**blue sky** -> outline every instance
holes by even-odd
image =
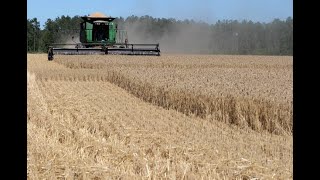
[[[293,0],[89,0],[86,1],[82,0],[27,0],[27,17],[28,19],[36,17],[40,21],[41,29],[48,18],[54,19],[57,17],[64,15],[68,15],[72,17],[76,15],[87,15],[97,11],[115,17],[127,17],[133,15],[141,16],[145,15],[149,15],[156,18],[173,18],[181,20],[188,19],[193,19],[197,21],[204,21],[210,23],[214,23],[218,20],[251,20],[255,22],[271,22],[275,17],[283,20],[290,16],[293,17]]]

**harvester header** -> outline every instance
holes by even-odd
[[[127,34],[126,30],[118,29],[117,23],[113,22],[115,18],[107,16],[101,13],[93,13],[92,15],[80,17],[83,20],[80,24],[80,30],[79,39],[80,43],[54,43],[49,45],[48,54],[48,60],[53,60],[54,55],[60,54],[67,55],[76,55],[99,54],[109,54],[132,55],[153,55],[160,56],[160,52],[159,43],[149,44],[139,44],[129,43]],[[71,48],[66,48],[63,46],[74,46]],[[71,41],[75,42],[73,36]]]

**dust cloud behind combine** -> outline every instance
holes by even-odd
[[[127,32],[128,36],[129,43],[159,43],[161,51],[165,53],[186,53],[190,54],[195,53],[208,54],[211,52],[209,47],[212,47],[212,32],[208,24],[194,23],[196,24],[184,24],[174,23],[170,24],[170,28],[166,31],[161,33],[155,33],[149,30],[153,25],[147,25],[144,23],[136,22],[132,24],[126,24],[124,27]]]
[[[72,34],[61,35],[60,40],[56,43],[69,44],[73,44],[80,43],[79,34],[74,33]],[[62,45],[64,46],[60,46],[63,48],[75,48],[75,45]],[[74,37],[73,41],[72,38],[72,37]]]

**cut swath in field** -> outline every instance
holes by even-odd
[[[290,101],[290,84],[276,90],[274,87],[265,87],[255,85],[265,78],[270,78],[275,82],[274,86],[284,82],[286,83],[290,78],[290,62],[271,59],[254,60],[246,62],[245,60],[230,60],[223,58],[211,62],[205,59],[207,65],[201,61],[197,64],[191,60],[179,61],[175,65],[173,60],[161,60],[158,62],[153,59],[148,61],[144,58],[128,61],[120,59],[102,59],[97,56],[89,60],[81,58],[74,59],[68,58],[57,59],[57,62],[66,66],[74,71],[79,70],[86,72],[81,76],[79,72],[79,78],[83,80],[105,80],[113,83],[125,89],[136,96],[146,101],[168,109],[174,109],[188,115],[194,115],[204,118],[208,118],[225,122],[243,127],[249,127],[257,131],[266,130],[272,133],[279,134],[292,134],[292,100]],[[210,82],[213,75],[212,71],[216,72],[216,69],[224,69],[221,71],[230,71],[230,68],[236,72],[239,67],[243,73],[249,74],[247,75],[238,74],[243,77],[240,84],[234,83],[230,83],[230,79],[238,80],[234,77],[226,77]],[[271,74],[282,70],[283,74],[289,75],[279,82],[276,81],[284,76],[278,77],[278,74]],[[247,87],[240,87],[241,91],[232,89],[234,84],[238,87],[245,83]],[[248,81],[252,80],[252,86],[248,86],[244,79],[249,77]],[[257,77],[256,73],[267,74],[267,77]],[[185,80],[187,75],[193,80]],[[231,87],[220,85],[224,83],[230,85]],[[218,80],[222,80],[220,84],[216,84]],[[283,91],[286,86],[289,87],[287,90]],[[282,90],[281,94],[274,94]],[[204,79],[209,83],[203,82]]]
[[[238,125],[234,126],[216,120],[202,119],[191,114],[187,116],[170,108],[166,110],[136,97],[132,93],[109,82],[123,80],[122,86],[138,91],[133,88],[144,88],[151,94],[163,92],[163,97],[178,98],[184,94],[188,99],[190,92],[196,98],[208,98],[215,93],[210,84],[206,84],[199,78],[204,73],[190,67],[185,68],[183,63],[190,63],[187,56],[167,57],[159,58],[160,62],[147,59],[126,58],[109,56],[102,59],[98,56],[86,57],[64,57],[72,62],[78,60],[93,64],[100,61],[107,66],[95,68],[85,68],[71,69],[61,64],[54,62],[48,62],[45,55],[28,55],[28,71],[31,78],[28,79],[28,147],[27,163],[28,179],[101,179],[108,177],[115,179],[139,179],[143,178],[162,179],[292,179],[292,136],[280,136],[265,132],[257,132],[247,128],[242,128]],[[237,102],[243,94],[231,93],[235,97],[224,104],[236,104],[233,112],[237,112],[239,107]],[[181,84],[190,84],[179,73],[189,73],[196,72],[189,81],[198,81],[184,88]],[[202,94],[192,93],[191,87],[195,89],[202,88]],[[178,73],[170,71],[173,67],[184,70]],[[202,68],[214,74],[213,68]],[[213,78],[207,75],[209,82],[215,83]],[[198,64],[207,63],[205,59],[200,59]],[[227,95],[217,93],[217,97],[222,98]],[[279,102],[284,102],[291,97],[287,96]],[[219,91],[225,87],[215,85]],[[257,88],[255,81],[250,80],[253,86]],[[254,89],[247,97],[255,94]],[[171,58],[176,58],[177,62],[172,62]],[[163,83],[167,84],[172,83],[167,88]],[[158,88],[165,88],[158,92]],[[199,56],[190,56],[195,59]],[[220,65],[222,70],[225,65]],[[263,97],[268,95],[261,93]],[[227,80],[226,84],[231,85]],[[272,98],[269,99],[273,104]]]

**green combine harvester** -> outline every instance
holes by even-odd
[[[49,45],[48,54],[48,59],[49,61],[53,60],[54,56],[59,54],[66,55],[77,55],[100,54],[109,54],[132,55],[151,55],[160,56],[160,51],[159,44],[133,44],[128,42],[128,38],[127,33],[125,30],[118,29],[117,24],[112,21],[116,18],[106,16],[101,13],[94,13],[89,16],[80,17],[84,20],[80,24],[80,32],[79,37],[80,43],[54,43]],[[72,46],[71,48],[67,48],[64,46]],[[74,41],[74,37],[72,37],[72,41]]]

